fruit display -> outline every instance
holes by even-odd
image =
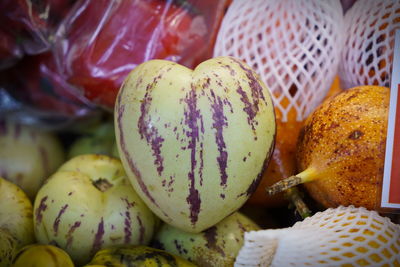
[[[243,244],[245,232],[262,229],[250,219],[239,212],[235,213],[227,217],[215,225],[199,233],[190,233],[186,232],[167,224],[163,224],[154,237],[154,245],[173,254],[178,255],[194,263],[199,267],[206,266],[232,266],[239,251]]]
[[[253,266],[400,266],[400,170],[398,164],[399,109],[395,104],[400,101],[400,0],[252,0],[42,0],[1,0],[0,25],[0,267],[39,266],[89,267],[168,266],[228,267]]]
[[[32,200],[43,183],[62,163],[65,159],[64,151],[61,143],[57,136],[52,133],[41,130],[36,127],[32,127],[19,123],[14,122],[10,120],[0,119],[0,176],[18,185]]]
[[[118,159],[103,155],[88,154],[75,157],[63,164],[49,179],[38,192],[34,205],[34,228],[36,237],[39,243],[48,244],[53,244],[65,250],[77,264],[84,264],[100,249],[111,245],[134,244],[148,244],[153,235],[158,220],[139,197],[130,185],[121,163]]]
[[[118,151],[117,149],[115,135],[114,126],[113,122],[106,122],[102,123],[93,129],[90,133],[84,134],[74,141],[69,147],[67,154],[67,158],[71,159],[72,158],[79,155],[90,154],[101,154],[115,157],[119,157]]]
[[[0,177],[0,267],[6,267],[10,265],[18,250],[24,246],[35,242],[35,237],[33,227],[33,208],[30,200],[26,194],[15,184]]]
[[[16,239],[18,246],[24,246],[33,243],[35,239],[33,227],[33,209],[31,201],[25,193],[15,184],[0,177],[0,229],[8,232]]]
[[[0,228],[0,267],[6,267],[10,266],[17,252],[18,248],[18,242],[14,236],[7,230],[2,228]]]
[[[252,1],[233,1],[221,25],[214,50],[214,56],[232,56],[243,60],[257,72],[271,91],[276,110],[281,114],[283,123],[288,120],[288,113],[293,109],[296,113],[296,120],[301,121],[324,99],[337,73],[344,34],[343,29],[343,13],[341,4],[339,0],[325,1],[311,0],[285,1],[263,0],[254,0]]]
[[[345,207],[341,206],[337,208],[330,208],[322,212],[317,213],[296,224],[289,228],[254,231],[245,234],[245,243],[236,260],[235,266],[345,266],[400,266],[400,225],[396,225],[387,218],[380,216],[377,212],[351,206]]]
[[[73,267],[75,266],[70,257],[66,252],[59,248],[53,245],[48,245],[32,244],[21,249],[17,254],[13,262],[12,267],[37,267],[39,266],[44,267]]]
[[[275,190],[279,191],[296,184],[303,183],[310,195],[325,207],[332,207],[353,205],[374,209],[379,190],[382,184],[385,154],[385,148],[390,90],[386,87],[372,86],[361,86],[346,90],[321,104],[307,119],[298,139],[296,156],[299,173],[287,179],[277,183],[270,188],[271,193]]]
[[[282,179],[296,173],[295,151],[297,138],[304,120],[315,107],[320,104],[329,90],[334,79],[339,61],[343,35],[342,27],[343,13],[339,0],[331,1],[306,0],[292,1],[256,0],[258,1],[233,1],[223,21],[219,32],[214,50],[214,56],[229,55],[243,60],[256,71],[267,86],[271,91],[276,115],[277,131],[275,146],[271,160],[256,191],[249,200],[249,203],[269,207],[284,207],[288,202],[295,204],[298,212],[305,218],[310,213],[299,197],[300,193],[295,188],[287,190],[285,194],[265,195],[265,188]]]
[[[195,267],[196,265],[176,255],[171,254],[165,251],[146,246],[123,246],[123,247],[103,249],[97,252],[93,258],[85,267],[96,267],[100,266],[115,267],[124,267],[135,266],[150,267],[154,266],[173,267]]]
[[[393,1],[387,0],[366,0],[356,2],[346,15],[344,23],[344,27],[346,31],[345,45],[341,52],[341,59],[339,67],[339,71],[343,88],[349,88],[357,86],[361,84],[370,85],[375,85],[389,87],[391,82],[393,66],[394,39],[395,37],[394,31],[400,29],[400,2],[397,0]]]
[[[240,208],[254,191],[261,177],[264,167],[268,162],[272,153],[275,139],[276,126],[272,100],[268,89],[253,70],[241,61],[231,57],[218,57],[203,62],[193,70],[169,61],[159,60],[151,60],[136,67],[128,76],[120,90],[115,107],[115,126],[117,143],[120,156],[132,184],[135,189],[152,211],[163,220],[176,227],[189,232],[200,232],[219,222],[228,215]]]

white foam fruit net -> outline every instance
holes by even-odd
[[[343,24],[343,11],[339,0],[322,1],[318,0],[251,0],[234,0],[230,6],[221,24],[214,49],[214,56],[232,56],[243,60],[255,70],[270,90],[273,98],[277,117],[283,121],[287,121],[288,113],[291,109],[295,109],[297,120],[301,121],[321,102],[327,93],[337,72],[338,63],[344,37]]]
[[[341,206],[335,209],[331,208],[298,222],[290,228],[265,230],[246,232],[244,244],[236,259],[235,266],[364,266],[400,266],[400,225],[395,224],[388,218],[380,216],[377,212],[352,206],[346,207]]]
[[[342,88],[345,89],[361,85],[377,85],[389,87],[391,76],[393,57],[395,30],[400,28],[400,0],[364,0],[356,2],[347,12],[345,16],[345,21],[346,37],[344,47],[342,51],[342,57],[339,69],[339,74]]]

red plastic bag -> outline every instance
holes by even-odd
[[[0,0],[0,7],[0,70],[8,68],[17,62],[24,54],[35,55],[50,50],[54,33],[63,19],[71,8],[76,0],[43,0],[39,1],[31,0]]]
[[[0,70],[6,69],[7,68],[15,64],[23,55],[23,53],[17,42],[16,38],[7,31],[3,29],[0,26]]]
[[[80,92],[70,84],[66,82],[62,76],[56,70],[53,54],[50,51],[39,55],[31,56],[26,56],[13,67],[0,73],[0,98],[9,100],[0,102],[0,112],[2,116],[12,117],[18,121],[36,125],[45,128],[60,129],[69,125],[77,119],[93,116],[99,112],[88,100],[84,98]]]
[[[80,0],[63,22],[57,33],[55,44],[55,50],[60,71],[69,82],[79,87],[87,98],[97,104],[110,110],[113,108],[118,91],[124,79],[135,66],[145,61],[156,58],[172,60],[191,68],[212,56],[212,50],[219,25],[230,0],[175,0]]]

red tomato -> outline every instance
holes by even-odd
[[[66,33],[66,40],[61,40],[58,44],[62,49],[67,48],[61,57],[68,77],[68,81],[82,88],[86,97],[100,105],[112,109],[119,89],[124,79],[135,66],[150,59],[166,59],[178,62],[187,66],[192,67],[209,56],[206,43],[208,36],[205,18],[197,14],[192,14],[186,9],[176,6],[169,1],[151,0],[128,0],[122,1],[96,0],[92,1],[88,0],[82,2],[82,7],[77,12],[78,16],[71,17],[70,26]]]

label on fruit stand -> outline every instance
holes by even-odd
[[[397,30],[395,34],[395,41],[393,63],[391,86],[389,111],[388,126],[385,161],[384,174],[381,199],[381,208],[389,208],[400,209],[400,91],[400,30]]]

